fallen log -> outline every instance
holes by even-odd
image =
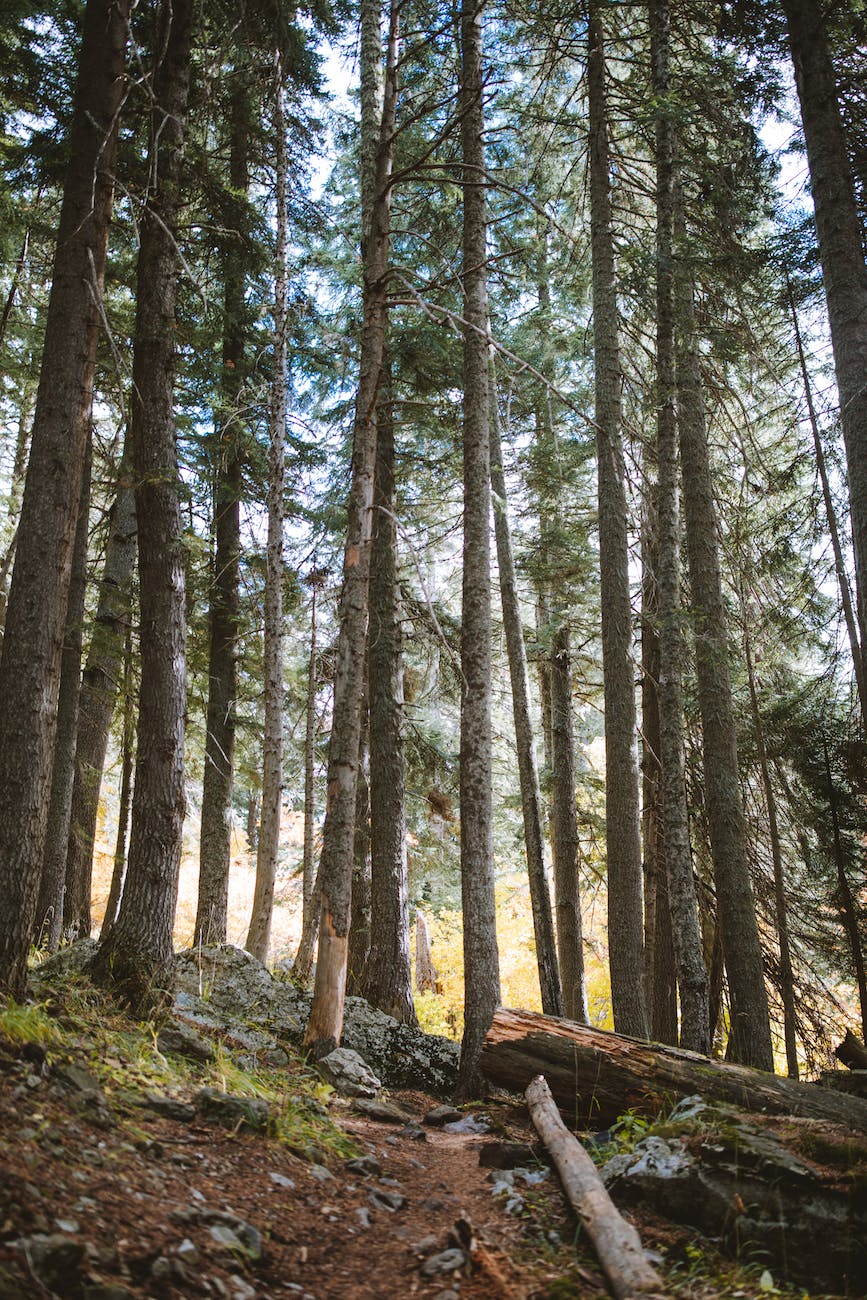
[[[544,1074],[559,1108],[581,1128],[604,1128],[630,1110],[653,1117],[672,1108],[680,1098],[694,1094],[756,1112],[789,1114],[822,1119],[867,1133],[867,1101],[817,1086],[714,1060],[686,1051],[629,1038],[561,1019],[514,1009],[498,1008],[483,1048],[480,1065],[489,1081],[513,1092],[523,1092],[535,1075]]]
[[[635,1296],[663,1295],[663,1284],[646,1257],[637,1230],[623,1218],[613,1203],[591,1158],[562,1122],[553,1097],[544,1078],[538,1075],[526,1088],[526,1098],[532,1120],[558,1171],[566,1196],[593,1245],[615,1300],[631,1300]]]
[[[852,1070],[867,1070],[867,1049],[851,1030],[847,1030],[844,1040],[835,1048],[835,1055],[843,1065]]]

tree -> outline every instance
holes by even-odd
[[[0,664],[0,881],[4,902],[0,914],[0,987],[18,996],[23,992],[27,956],[41,871],[55,730],[60,664],[75,529],[81,493],[114,176],[118,114],[124,91],[123,73],[129,10],[127,0],[90,0],[86,7],[65,179],[30,454]]]
[[[369,225],[363,227],[363,315],[359,375],[353,434],[353,453],[343,578],[339,615],[339,633],[327,782],[328,797],[318,882],[319,944],[313,1000],[304,1040],[317,1055],[332,1048],[341,1038],[348,952],[355,811],[368,606],[373,492],[377,429],[376,424],[377,396],[381,381],[387,312],[387,279],[390,238],[391,183],[398,62],[398,8],[390,7],[384,96],[378,136],[366,134],[362,142],[361,176],[372,172],[374,179]],[[363,50],[362,95],[366,99],[377,78],[381,59],[380,0],[365,0],[362,9]]]
[[[465,983],[464,1024],[457,1094],[472,1096],[480,1085],[478,1058],[500,997],[499,966],[496,931],[492,829],[491,712],[490,481],[487,272],[483,78],[482,10],[476,0],[461,0],[461,82],[459,99],[462,173],[463,223],[461,280],[463,292],[463,571],[462,575],[460,773],[461,868]]]
[[[100,944],[93,966],[95,976],[118,992],[136,1011],[146,1013],[160,1003],[171,980],[173,920],[176,905],[184,809],[185,627],[185,575],[174,420],[174,320],[178,259],[177,233],[194,7],[193,0],[173,0],[160,6],[154,44],[153,94],[150,121],[148,198],[141,216],[141,238],[138,262],[130,437],[136,489],[141,623],[141,681],[138,716],[136,771],[128,870],[117,921]]]
[[[639,784],[636,747],[634,683],[632,661],[632,627],[628,567],[627,515],[621,429],[619,332],[612,219],[604,47],[600,5],[591,0],[588,25],[588,70],[589,148],[595,373],[595,417],[597,441],[603,669],[605,694],[606,784],[606,833],[608,876],[609,955],[615,1028],[623,1034],[646,1038],[648,1030],[643,969],[642,869],[639,818]]]

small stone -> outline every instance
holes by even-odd
[[[345,1161],[345,1168],[349,1171],[366,1176],[378,1176],[382,1173],[380,1163],[374,1156],[365,1156],[352,1158]]]
[[[56,1067],[53,1072],[53,1077],[71,1090],[82,1094],[100,1092],[99,1084],[95,1076],[78,1063],[73,1062]]]
[[[164,1256],[159,1256],[153,1262],[151,1266],[150,1273],[153,1278],[158,1281],[169,1281],[172,1277],[172,1265],[170,1260]]]
[[[363,1098],[358,1098],[354,1104],[354,1108],[357,1112],[370,1119],[380,1122],[404,1125],[409,1121],[413,1121],[413,1116],[408,1112],[394,1103]]]
[[[448,1122],[443,1125],[444,1131],[453,1134],[484,1134],[490,1132],[490,1125],[472,1115],[465,1115],[457,1122]]]
[[[210,1232],[213,1239],[227,1248],[238,1251],[254,1263],[263,1257],[263,1245],[261,1233],[251,1224],[229,1212],[204,1210],[199,1213],[199,1220],[210,1225]]]
[[[374,1189],[369,1195],[368,1200],[375,1209],[381,1208],[393,1213],[404,1208],[407,1203],[407,1198],[399,1193],[393,1192],[386,1189]]]
[[[83,1286],[82,1292],[83,1300],[134,1300],[134,1293],[124,1286],[116,1283],[96,1283]]]
[[[229,1282],[232,1300],[253,1300],[256,1295],[255,1289],[242,1278],[237,1275],[230,1275]]]
[[[312,1164],[309,1170],[310,1176],[318,1182],[323,1183],[331,1181],[335,1181],[335,1176],[324,1166],[317,1164]]]
[[[177,1020],[162,1029],[157,1038],[157,1047],[162,1052],[180,1056],[197,1061],[209,1063],[215,1059],[215,1053],[211,1044],[194,1029]]]
[[[404,1136],[412,1140],[419,1142],[427,1142],[427,1135],[424,1129],[415,1123],[405,1125],[402,1131]]]
[[[240,1125],[258,1132],[266,1131],[270,1125],[271,1117],[270,1105],[262,1099],[234,1096],[213,1088],[206,1087],[198,1091],[194,1098],[196,1109],[203,1119],[215,1122],[227,1127],[233,1128]]]
[[[57,1234],[53,1235],[38,1235],[20,1240],[17,1244],[24,1252],[31,1269],[39,1280],[52,1290],[64,1288],[68,1291],[74,1282],[85,1255],[85,1248],[82,1243],[71,1241],[67,1236]]]
[[[56,1218],[54,1223],[59,1232],[71,1234],[77,1234],[80,1230],[79,1223],[73,1219],[64,1219]]]
[[[427,1255],[432,1251],[436,1250],[439,1244],[439,1238],[435,1235],[429,1235],[411,1245],[411,1249],[413,1253],[421,1255]]]
[[[224,1224],[214,1224],[209,1229],[211,1237],[220,1247],[245,1254],[243,1244],[237,1234],[230,1228]]]
[[[423,1124],[434,1127],[441,1127],[447,1123],[454,1122],[459,1122],[463,1117],[462,1112],[449,1105],[445,1104],[436,1107],[426,1113],[423,1118]]]
[[[355,1214],[361,1228],[369,1230],[372,1226],[372,1222],[369,1210],[365,1207],[359,1207],[355,1209]]]
[[[166,1118],[179,1122],[189,1123],[195,1118],[196,1112],[195,1107],[191,1104],[166,1095],[149,1093],[145,1095],[143,1102],[145,1107]]]
[[[452,1289],[447,1289],[437,1293],[433,1300],[460,1300],[459,1293]]]
[[[429,1257],[421,1266],[420,1271],[423,1277],[431,1277],[455,1271],[463,1267],[466,1262],[466,1256],[463,1250],[452,1248]]]
[[[278,1172],[270,1172],[269,1177],[272,1183],[279,1187],[287,1189],[294,1189],[295,1185],[294,1181],[290,1178]]]
[[[189,1238],[185,1238],[177,1248],[176,1254],[185,1264],[194,1265],[198,1262],[199,1256],[199,1250]]]
[[[529,1166],[545,1158],[544,1148],[540,1144],[531,1146],[525,1143],[499,1142],[489,1142],[482,1146],[479,1157],[479,1166],[485,1168],[505,1170]]]
[[[328,1082],[343,1096],[366,1098],[375,1098],[382,1087],[382,1083],[359,1054],[351,1049],[343,1047],[338,1047],[318,1061],[318,1067]]]

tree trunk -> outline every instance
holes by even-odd
[[[41,882],[33,940],[44,944],[52,954],[59,948],[62,934],[66,881],[67,849],[70,830],[79,718],[83,632],[87,578],[88,542],[91,486],[92,434],[88,439],[71,569],[66,625],[61,660],[61,672],[52,777]]]
[[[646,483],[641,537],[642,567],[641,651],[642,831],[645,932],[645,976],[650,1035],[655,1041],[676,1044],[678,1040],[677,1005],[677,986],[661,805],[660,753],[660,726],[658,688],[660,675],[657,580],[659,550],[655,484]]]
[[[264,672],[265,676],[262,797],[254,899],[246,948],[264,964],[268,953],[281,823],[283,780],[283,539],[286,427],[288,328],[288,159],[284,102],[284,74],[278,53],[276,60],[275,119],[277,186],[277,240],[275,262],[274,371],[272,382],[269,457],[267,564],[265,593]],[[244,166],[246,185],[246,156]]]
[[[727,629],[720,571],[717,530],[699,355],[695,333],[693,295],[688,266],[679,260],[676,277],[677,317],[677,405],[688,562],[690,579],[709,835],[731,1010],[731,1059],[767,1071],[774,1071],[767,999],[753,893],[749,873],[745,825],[739,777],[736,733],[729,671]]]
[[[838,586],[851,652],[862,718],[862,726],[867,728],[867,667],[850,589],[849,581],[819,426],[791,283],[786,273],[786,287],[813,442],[822,491]]]
[[[837,888],[835,900],[838,907],[850,947],[859,995],[862,1034],[867,1042],[867,971],[861,939],[858,910],[846,872],[846,858],[841,839],[837,800],[826,740],[823,740],[823,752],[832,822],[835,864],[837,876]]]
[[[642,876],[631,610],[628,565],[627,510],[621,431],[621,372],[612,215],[604,45],[599,0],[590,0],[588,30],[588,62],[589,150],[595,377],[595,409],[598,467],[599,529],[606,758],[606,830],[608,885],[608,938],[614,1023],[620,1032],[647,1036],[647,1015],[644,982]]]
[[[64,931],[70,937],[89,937],[91,930],[91,877],[98,805],[112,717],[124,664],[124,640],[129,631],[131,588],[137,548],[137,530],[134,491],[129,480],[130,465],[124,457],[121,463],[93,629],[81,685],[77,749],[68,842],[66,848],[66,890],[63,915]]]
[[[240,505],[244,430],[239,408],[244,381],[246,249],[242,236],[234,230],[225,239],[221,255],[224,293],[222,363],[220,406],[212,439],[214,486],[213,520],[214,548],[210,603],[210,633],[205,751],[202,793],[199,885],[194,944],[226,942],[237,698],[237,671],[241,537],[240,532]],[[229,141],[229,182],[234,195],[247,196],[250,99],[243,69],[234,68],[230,106]],[[267,682],[272,665],[266,663],[264,670]]]
[[[32,395],[27,384],[21,384],[18,395],[18,427],[8,499],[8,518],[14,529],[5,553],[0,561],[0,640],[4,633],[8,595],[8,582],[16,550],[20,501],[26,470],[30,428],[30,418]]]
[[[379,413],[375,483],[368,653],[371,873],[371,933],[365,997],[375,1006],[403,1023],[417,1024],[412,996],[409,939],[409,916],[405,802],[406,780],[404,697],[395,486],[395,445],[390,360],[386,357]]]
[[[543,1072],[558,1106],[579,1126],[599,1130],[629,1111],[652,1117],[669,1111],[679,1098],[699,1093],[704,1100],[728,1103],[740,1109],[829,1120],[867,1132],[867,1101],[824,1088],[713,1060],[676,1048],[656,1045],[526,1011],[499,1008],[482,1052],[482,1065],[490,1082],[513,1091],[523,1091],[536,1075]]]
[[[186,654],[185,571],[174,419],[174,318],[177,270],[177,215],[190,64],[193,0],[172,0],[161,8],[148,158],[149,198],[141,219],[130,433],[135,480],[139,547],[141,678],[138,717],[136,772],[128,871],[117,921],[100,945],[94,963],[94,975],[124,998],[139,1013],[150,1014],[170,987],[173,956],[172,930],[176,904],[185,805],[184,776],[185,666]]]
[[[490,358],[490,450],[495,532],[502,609],[509,665],[529,885],[542,1007],[547,1014],[558,1015],[564,1011],[550,898],[545,867],[542,804],[530,709],[529,675],[513,553],[500,434],[497,388],[492,354]]]
[[[362,722],[356,791],[356,804],[353,852],[351,912],[347,966],[347,991],[350,995],[366,997],[368,962],[371,951],[371,818],[368,739],[370,727],[367,695],[365,690],[362,702]]]
[[[0,665],[0,989],[20,997],[24,991],[27,959],[41,872],[54,741],[61,654],[73,547],[90,413],[101,296],[113,191],[118,112],[124,90],[123,72],[129,14],[129,0],[90,0],[86,6],[63,195],[31,447]]]
[[[101,939],[107,935],[116,921],[126,875],[126,858],[134,763],[135,727],[135,708],[133,696],[132,668],[133,664],[132,627],[127,623],[125,642],[122,693],[123,721],[121,781],[118,812],[118,824],[113,863],[112,877],[101,929]]]
[[[756,683],[752,648],[749,630],[749,614],[743,588],[741,584],[741,613],[743,625],[745,657],[756,747],[764,796],[773,868],[775,911],[780,960],[779,965],[780,988],[784,1017],[784,1037],[788,1077],[796,1079],[800,1076],[796,1040],[797,1018],[788,916],[787,895],[778,823],[776,798],[771,777]]]
[[[681,1006],[680,1046],[706,1054],[710,1050],[708,979],[704,962],[690,842],[685,780],[682,680],[683,647],[681,594],[680,507],[678,488],[678,437],[676,408],[676,355],[674,249],[675,211],[675,137],[670,96],[669,10],[667,0],[650,0],[653,89],[658,108],[655,131],[657,219],[656,244],[657,280],[657,434],[659,550],[657,564],[660,668],[658,692],[664,858],[666,865],[671,922]]]
[[[557,626],[553,636],[549,670],[552,758],[552,816],[551,829],[558,953],[564,1012],[570,1019],[586,1023],[588,1019],[587,996],[584,966],[579,874],[579,843],[575,791],[570,628],[565,619]]]
[[[318,922],[318,913],[314,904],[316,868],[314,851],[315,846],[315,741],[317,728],[316,699],[318,684],[318,656],[316,615],[317,592],[322,576],[315,566],[307,580],[311,588],[310,645],[308,668],[304,755],[304,828],[302,870],[302,936],[294,966],[295,975],[305,981],[309,975]]]
[[[481,1085],[478,1057],[500,996],[499,967],[496,932],[492,827],[490,517],[490,452],[489,447],[486,252],[486,213],[482,47],[482,9],[477,0],[461,0],[461,75],[460,98],[463,213],[462,280],[464,309],[463,354],[463,552],[461,643],[460,816],[464,975],[464,1025],[457,1095],[474,1096]]]
[[[415,980],[415,987],[418,992],[437,992],[437,972],[434,966],[431,950],[429,929],[426,918],[420,909],[416,911],[415,945],[416,955]]]
[[[398,5],[391,4],[385,89],[378,141],[365,138],[362,143],[362,175],[369,164],[370,150],[375,151],[374,190],[369,227],[363,233],[364,286],[361,352],[353,438],[353,455],[343,581],[338,620],[339,629],[332,726],[328,763],[326,816],[318,881],[319,944],[313,1000],[304,1041],[319,1055],[339,1042],[342,1031],[351,904],[351,878],[368,607],[373,491],[377,431],[376,414],[386,328],[392,167],[398,55]],[[380,28],[379,0],[363,0],[363,21]],[[363,68],[362,85],[371,73]]]
[[[860,643],[867,644],[867,449],[867,279],[860,225],[825,24],[825,7],[816,0],[783,0],[801,110],[839,398],[841,423],[847,457]]]
[[[663,1283],[649,1263],[636,1229],[622,1217],[609,1196],[594,1162],[577,1139],[564,1125],[544,1077],[537,1075],[526,1088],[526,1099],[532,1121],[556,1167],[567,1198],[579,1221],[591,1240],[613,1295],[619,1300],[631,1300],[635,1295],[655,1293],[661,1296]]]

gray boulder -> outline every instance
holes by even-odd
[[[381,1089],[381,1082],[358,1053],[349,1048],[339,1047],[318,1061],[318,1069],[339,1094],[346,1096],[374,1098]]]

